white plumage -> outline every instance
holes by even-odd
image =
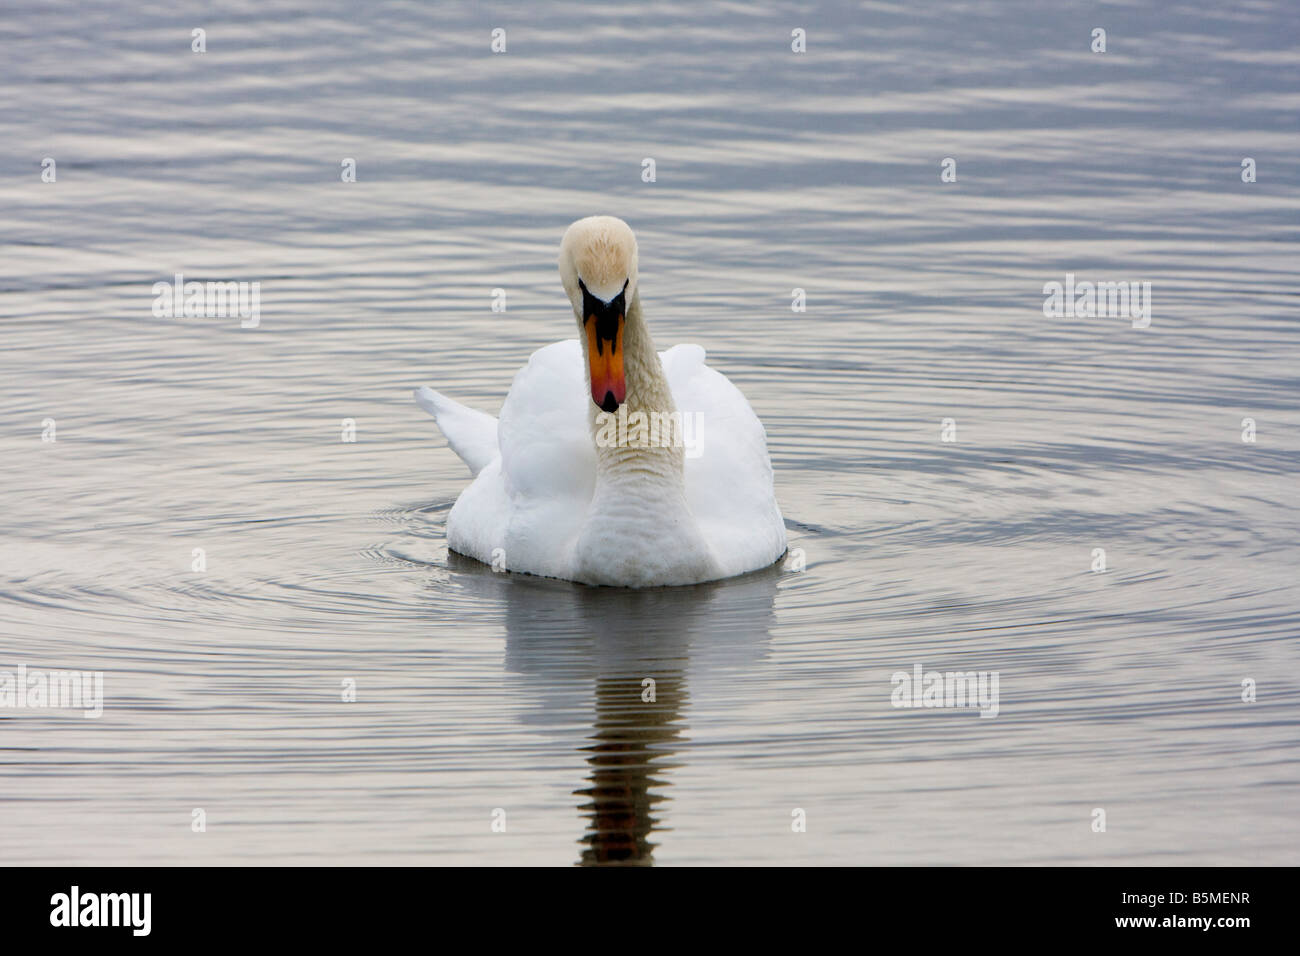
[[[605,440],[613,414],[598,414],[587,369],[590,349],[575,339],[538,349],[515,376],[498,419],[466,407],[427,387],[415,390],[416,401],[434,416],[453,449],[476,477],[455,503],[446,525],[451,550],[511,570],[595,584],[636,587],[690,584],[737,575],[773,564],[786,550],[784,522],[776,502],[764,428],[741,392],[722,375],[704,364],[704,349],[684,344],[656,354],[643,327],[633,288],[620,347],[626,346],[627,400],[621,411],[630,423],[638,410],[681,413],[676,449],[612,446]],[[577,222],[570,232],[587,223],[623,223],[605,218]],[[635,245],[632,239],[631,268],[618,266],[635,276]],[[583,309],[574,301],[580,328],[584,325]]]

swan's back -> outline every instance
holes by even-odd
[[[680,345],[660,354],[675,402],[684,419],[689,414],[700,423],[699,456],[685,458],[686,498],[725,577],[764,567],[776,561],[786,549],[785,525],[776,502],[772,471],[764,427],[741,392],[723,375],[704,364],[705,351],[697,345]]]
[[[448,518],[448,542],[452,549],[493,565],[496,548],[505,568],[554,577],[571,577],[575,543],[594,490],[596,459],[586,417],[586,389],[583,376],[581,347],[575,339],[540,348],[516,374],[501,410],[498,426],[499,458],[461,495]]]
[[[581,345],[574,339],[540,348],[514,377],[497,425],[499,456],[486,466],[456,502],[448,519],[449,547],[484,562],[555,577],[571,578],[576,564],[575,548],[594,494],[596,475],[596,454],[590,429]],[[699,423],[698,431],[686,430],[698,443],[698,454],[688,448],[685,460],[685,496],[701,533],[715,557],[721,576],[731,576],[771,564],[785,551],[785,528],[776,503],[764,429],[743,395],[724,376],[704,365],[705,351],[696,345],[678,345],[660,355],[672,395],[684,422]],[[654,535],[654,515],[646,515],[648,535]]]

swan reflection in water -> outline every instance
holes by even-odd
[[[587,778],[574,793],[588,829],[581,839],[580,865],[651,865],[671,776],[687,737],[686,708],[692,692],[698,697],[722,688],[732,675],[745,672],[766,655],[781,564],[742,577],[688,587],[636,590],[591,587],[525,575],[495,574],[481,564],[451,553],[448,560],[463,587],[499,589],[506,608],[506,670],[524,680],[530,698],[523,719],[534,729],[568,736],[576,719],[592,725],[580,748],[588,766]]]

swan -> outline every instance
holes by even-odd
[[[458,498],[447,519],[448,548],[494,567],[595,585],[636,588],[687,585],[730,577],[771,565],[787,551],[785,527],[776,499],[764,428],[741,392],[726,377],[706,365],[704,348],[686,343],[658,353],[643,319],[639,290],[637,241],[629,225],[616,217],[596,216],[574,221],[561,240],[559,266],[563,287],[573,307],[579,337],[540,348],[516,374],[497,418],[463,405],[426,386],[415,390],[415,401],[433,416],[451,447],[475,477]]]

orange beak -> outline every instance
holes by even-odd
[[[623,364],[623,338],[625,319],[621,309],[616,313],[588,314],[584,322],[587,338],[591,393],[593,402],[605,412],[613,412],[626,400],[626,387]]]

